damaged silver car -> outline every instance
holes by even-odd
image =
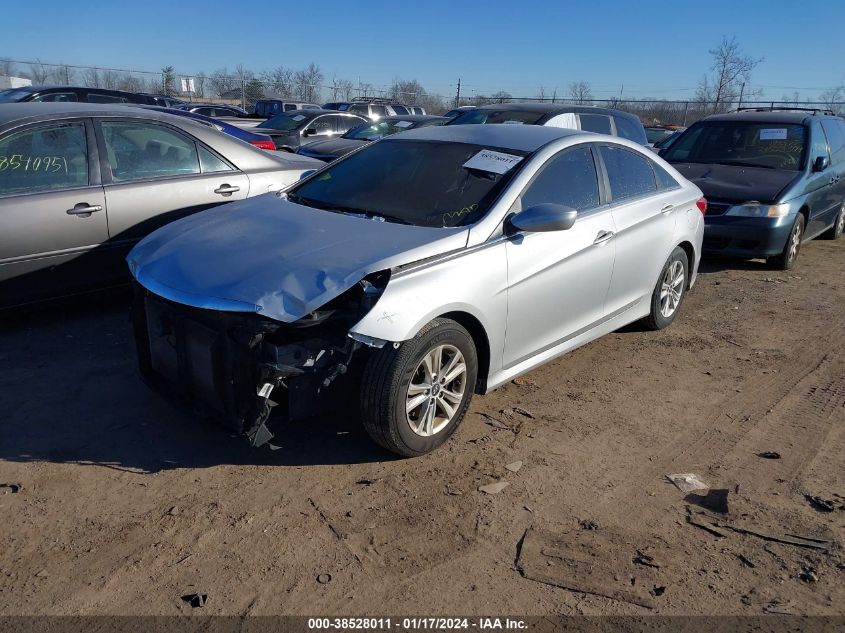
[[[484,393],[568,351],[640,318],[649,328],[665,328],[676,318],[699,265],[706,204],[699,190],[646,148],[619,138],[557,128],[503,125],[430,127],[401,133],[367,146],[318,171],[282,193],[261,196],[174,222],[141,241],[127,258],[137,284],[134,320],[141,367],[149,383],[217,417],[259,446],[283,432],[285,421],[309,416],[320,405],[337,399],[342,382],[354,384],[365,429],[378,444],[403,456],[428,453],[449,438],[464,417],[473,393]]]

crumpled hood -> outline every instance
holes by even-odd
[[[790,184],[800,176],[801,172],[794,171],[712,164],[686,163],[672,163],[673,167],[702,190],[705,197],[742,202],[754,200],[775,203],[781,192]]]
[[[465,247],[469,231],[464,228],[426,228],[379,221],[310,208],[292,203],[274,194],[266,194],[198,213],[165,226],[140,241],[127,257],[130,269],[138,282],[153,292],[173,301],[198,307],[234,311],[253,311],[282,322],[294,322],[347,290],[368,274]]]

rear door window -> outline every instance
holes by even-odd
[[[549,160],[532,182],[527,186],[521,197],[521,206],[523,210],[542,203],[552,203],[564,205],[581,211],[597,207],[599,203],[599,192],[594,159],[589,146],[583,146],[567,150]]]
[[[643,145],[647,144],[647,140],[644,128],[641,124],[628,118],[620,116],[614,116],[617,136]]]
[[[195,142],[164,126],[142,122],[116,121],[103,121],[101,124],[108,161],[111,168],[113,181],[120,182],[189,175],[200,173],[200,166]]]
[[[123,97],[113,95],[93,93],[89,93],[86,100],[90,103],[106,104],[117,103],[127,103],[130,101]]]
[[[655,161],[649,161],[654,171],[657,182],[657,188],[660,190],[669,190],[679,188],[679,184],[671,174]]]
[[[75,122],[41,126],[10,134],[0,140],[0,196],[58,190],[85,186],[89,184],[87,145],[85,126],[83,122]]]
[[[616,202],[649,194],[658,191],[654,173],[649,160],[630,150],[618,146],[602,145],[600,151],[610,185],[612,201]]]
[[[612,134],[611,121],[610,117],[605,115],[589,114],[579,114],[581,130],[609,135]]]
[[[284,104],[284,110],[287,111],[296,110],[297,108],[298,107],[294,104],[287,103],[289,104]]]
[[[364,123],[364,121],[359,118],[351,116],[339,116],[335,115],[333,118],[337,120],[337,132],[342,134]]]
[[[56,92],[36,96],[30,101],[34,102],[77,102],[78,98],[77,94],[73,92]]]

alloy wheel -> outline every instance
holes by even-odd
[[[681,300],[684,288],[685,274],[683,263],[676,259],[671,262],[665,273],[661,282],[660,299],[660,307],[661,315],[665,318],[671,317],[677,310]]]
[[[418,435],[428,437],[435,435],[448,425],[456,415],[464,396],[467,385],[467,366],[463,355],[459,349],[452,345],[445,344],[434,347],[426,353],[415,370],[408,388],[406,399],[406,415],[409,426]]]
[[[797,222],[790,236],[790,240],[787,261],[790,262],[794,261],[798,254],[801,242],[801,228]]]

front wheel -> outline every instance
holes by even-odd
[[[805,224],[804,215],[799,213],[790,232],[783,250],[780,255],[773,257],[768,260],[772,267],[779,270],[789,270],[793,268],[799,252],[804,232]]]
[[[663,269],[655,287],[651,299],[651,312],[644,320],[645,326],[653,330],[658,330],[669,326],[675,319],[679,311],[688,286],[689,264],[686,253],[681,247],[676,247],[670,255]]]
[[[454,432],[465,416],[476,383],[478,367],[477,354],[472,337],[460,324],[448,319],[435,319],[428,324],[412,339],[403,343],[397,348],[390,346],[374,352],[368,362],[362,378],[361,395],[362,420],[366,431],[376,443],[393,452],[403,456],[417,456],[432,451],[446,441]]]

